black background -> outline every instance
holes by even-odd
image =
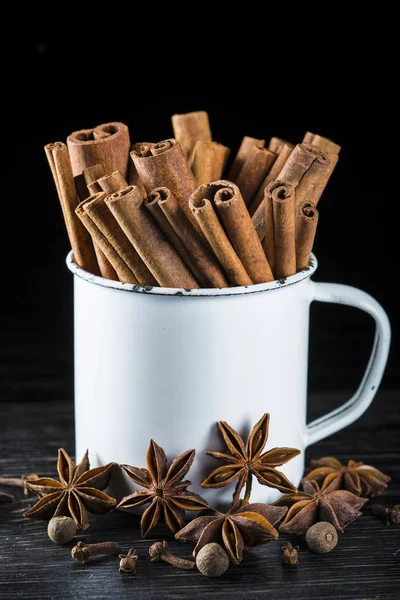
[[[397,187],[393,184],[389,142],[393,140],[393,116],[387,95],[381,98],[386,82],[375,50],[368,41],[351,49],[340,60],[328,33],[322,50],[313,43],[294,43],[286,47],[287,54],[267,37],[254,36],[247,45],[238,36],[219,37],[215,29],[207,28],[196,42],[174,36],[141,38],[114,35],[96,41],[81,31],[59,40],[39,34],[20,43],[11,74],[9,119],[12,129],[7,167],[12,173],[12,183],[3,196],[2,258],[1,329],[1,388],[12,400],[73,396],[73,370],[72,277],[63,263],[69,248],[59,205],[43,149],[44,144],[65,139],[70,132],[114,120],[128,123],[132,142],[161,140],[172,136],[171,114],[203,109],[208,110],[214,139],[231,147],[233,156],[244,134],[265,139],[275,135],[298,143],[307,129],[330,138],[343,146],[337,167],[319,205],[320,221],[315,247],[320,266],[314,280],[338,282],[359,287],[374,296],[387,311],[395,333],[388,365],[382,384],[386,388],[395,388],[400,354],[397,335],[399,324],[396,261],[398,257]],[[373,325],[371,318],[353,308],[313,303],[311,310],[310,366],[309,382],[311,390],[354,389],[361,378],[372,343]]]

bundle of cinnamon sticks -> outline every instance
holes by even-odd
[[[57,190],[76,264],[89,272],[113,280],[144,286],[159,286],[177,288],[210,288],[258,284],[288,277],[308,266],[318,221],[317,205],[337,162],[340,146],[324,137],[308,132],[301,143],[296,145],[276,137],[271,138],[267,148],[264,140],[245,136],[229,169],[225,175],[230,149],[213,141],[207,112],[201,111],[172,116],[173,138],[156,143],[148,142],[131,143],[127,126],[117,122],[104,124],[95,128],[73,132],[65,143],[59,142],[46,145],[45,150]]]

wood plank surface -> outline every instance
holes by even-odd
[[[365,510],[363,516],[347,528],[336,549],[327,555],[315,555],[309,551],[304,541],[300,541],[299,564],[296,568],[281,565],[280,541],[246,552],[241,566],[231,566],[226,574],[219,578],[207,578],[196,572],[180,571],[164,563],[151,563],[147,550],[155,540],[168,539],[171,551],[183,557],[190,557],[191,547],[177,542],[164,525],[154,530],[154,538],[144,540],[140,538],[139,517],[118,511],[105,516],[90,516],[91,527],[66,546],[58,547],[48,539],[44,522],[24,519],[23,513],[34,501],[34,496],[24,497],[22,490],[14,489],[14,503],[0,505],[0,598],[9,599],[91,598],[180,599],[200,598],[211,599],[255,598],[308,600],[315,599],[400,599],[400,526],[389,527]],[[58,447],[63,446],[73,454],[73,406],[71,402],[58,402],[56,394],[52,401],[0,402],[0,476],[13,476],[35,472],[41,475],[56,476],[55,461]],[[393,505],[400,502],[399,428],[400,424],[399,391],[379,391],[372,406],[361,419],[348,428],[307,449],[307,460],[333,454],[343,461],[353,457],[375,466],[393,478],[387,493],[373,501]],[[108,540],[120,542],[124,550],[134,547],[139,553],[136,576],[119,573],[117,557],[95,557],[82,566],[70,558],[70,549],[78,539],[91,543]],[[309,406],[309,419],[313,418],[337,406],[349,397],[349,392],[311,395]],[[287,539],[297,543],[295,536],[282,535],[280,539]]]

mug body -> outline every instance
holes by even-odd
[[[203,454],[204,450],[227,451],[216,425],[219,420],[225,420],[246,439],[253,426],[266,411],[271,414],[269,438],[265,450],[280,446],[299,448],[302,454],[279,468],[295,486],[300,482],[304,467],[310,287],[310,276],[317,266],[313,256],[309,268],[285,280],[240,288],[201,290],[169,290],[161,288],[145,288],[103,280],[87,273],[75,265],[69,255],[68,266],[74,272],[75,336],[75,411],[77,460],[88,447],[92,467],[112,461],[145,468],[146,452],[151,438],[164,448],[169,461],[191,448],[196,448],[196,458],[187,478],[193,482],[191,489],[200,494],[214,506],[229,504],[236,484],[215,490],[200,488],[200,481],[222,462]],[[273,502],[281,493],[253,481],[252,502]],[[126,478],[118,492],[119,497],[132,491]]]

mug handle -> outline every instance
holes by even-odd
[[[311,301],[315,301],[343,304],[361,309],[370,314],[374,319],[376,324],[375,339],[369,361],[362,380],[355,394],[344,404],[327,414],[313,421],[306,426],[305,445],[310,445],[328,436],[349,425],[361,416],[370,405],[376,393],[384,372],[389,352],[391,332],[389,321],[386,313],[377,301],[368,294],[354,287],[333,283],[319,283],[311,281],[312,287]]]

